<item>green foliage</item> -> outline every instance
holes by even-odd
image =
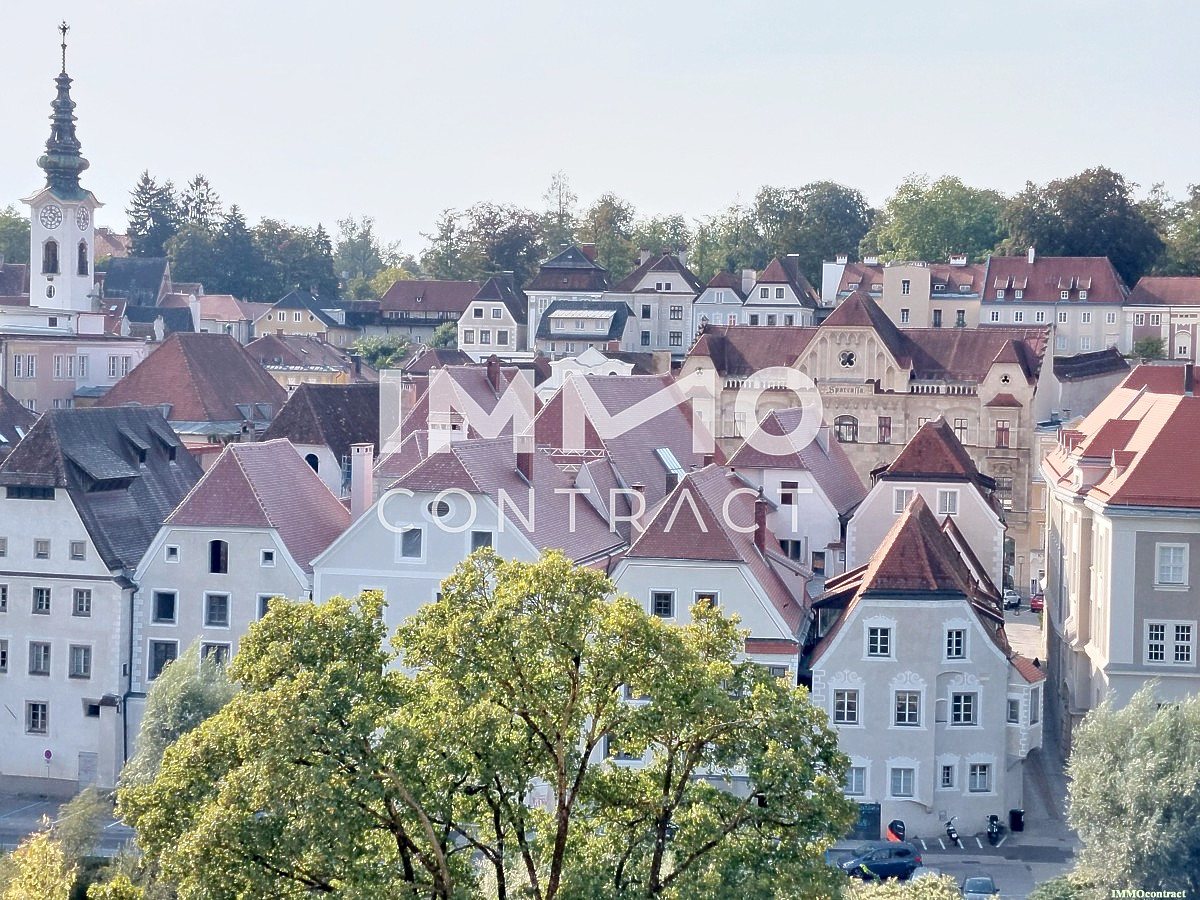
[[[1134,342],[1130,353],[1130,357],[1141,359],[1164,359],[1166,354],[1165,345],[1163,339],[1158,337],[1143,337]]]
[[[1147,216],[1157,223],[1166,245],[1164,252],[1155,266],[1155,274],[1168,275],[1200,275],[1200,185],[1191,185],[1188,189],[1188,198],[1176,203],[1153,192],[1146,204],[1154,208]]]
[[[53,827],[53,836],[60,844],[67,861],[78,862],[95,855],[106,825],[113,816],[113,805],[111,799],[90,785],[59,808],[57,819]]]
[[[411,349],[411,341],[406,335],[396,334],[397,335],[375,336],[361,338],[352,345],[352,351],[363,358],[364,362],[377,370],[398,368]]]
[[[26,838],[13,853],[3,875],[7,880],[0,900],[68,900],[76,875],[77,868],[65,856],[62,845],[51,835],[49,823],[44,821],[42,830]]]
[[[30,243],[30,220],[17,211],[11,204],[0,211],[0,255],[6,263],[28,263]]]
[[[204,175],[196,175],[188,184],[180,200],[180,212],[183,223],[210,232],[219,228],[223,215],[220,198]]]
[[[404,271],[398,242],[382,245],[375,233],[375,219],[365,216],[358,219],[350,217],[338,221],[339,236],[334,252],[334,267],[343,285],[343,295],[346,299],[359,300],[378,299],[395,280],[414,277]]]
[[[1082,844],[1077,870],[1084,878],[1115,887],[1134,887],[1149,890],[1182,890],[1194,895],[1200,891],[1200,698],[1193,696],[1178,703],[1157,705],[1152,684],[1138,691],[1125,707],[1117,709],[1110,699],[1089,713],[1075,735],[1068,771],[1071,778],[1068,811],[1070,825],[1078,831]]]
[[[177,232],[182,222],[180,202],[172,182],[168,180],[161,185],[144,170],[131,194],[130,206],[125,210],[129,220],[128,233],[132,243],[131,254],[137,257],[161,257],[167,255],[166,244]]]
[[[133,883],[127,875],[119,874],[110,880],[101,884],[93,884],[88,889],[87,896],[88,900],[143,900],[146,896],[142,889]]]
[[[1010,236],[1006,246],[1012,251],[1021,252],[1033,245],[1040,254],[1052,256],[1107,256],[1120,276],[1131,286],[1158,259],[1165,246],[1146,210],[1133,199],[1132,188],[1120,174],[1103,167],[1098,167],[1069,178],[1052,181],[1042,187],[1028,182],[1026,188],[1009,202],[1003,217]]]
[[[876,254],[887,260],[943,262],[953,253],[965,253],[973,261],[980,261],[999,244],[1004,235],[1002,219],[1005,198],[998,192],[967,187],[958,177],[946,176],[931,182],[927,176],[912,175],[905,179],[887,203],[862,241],[860,249],[863,254]]]
[[[822,851],[854,816],[840,789],[845,767],[832,731],[803,691],[739,659],[742,638],[734,624],[709,607],[696,607],[692,626],[677,627],[650,616],[630,598],[613,597],[609,579],[551,552],[536,563],[507,562],[480,550],[443,582],[441,597],[400,628],[388,651],[380,594],[322,604],[280,602],[250,630],[230,668],[243,689],[218,713],[169,748],[154,782],[122,789],[119,805],[149,859],[178,884],[180,898],[301,897],[324,891],[351,897],[539,897],[776,897],[781,883],[805,898],[832,894],[840,875],[823,864]],[[610,741],[651,761],[641,771],[612,766],[603,761]],[[717,789],[736,770],[750,773],[754,792]],[[623,701],[621,686],[651,700]]]
[[[542,239],[549,253],[554,253],[561,245],[573,243],[577,223],[576,206],[578,198],[571,188],[566,173],[560,170],[553,175],[549,186],[543,197],[547,207],[542,219]]]
[[[436,349],[457,349],[457,323],[453,322],[446,322],[436,328],[433,332],[429,341],[429,346]]]
[[[123,768],[120,778],[121,787],[148,784],[157,774],[166,748],[180,737],[195,728],[226,705],[236,692],[236,686],[230,682],[225,667],[210,657],[201,659],[198,642],[193,642],[175,662],[167,666],[150,687],[136,743],[136,751]]]
[[[597,262],[608,270],[610,282],[614,284],[634,270],[638,257],[638,248],[634,240],[635,211],[633,205],[610,193],[604,193],[584,213],[579,222],[577,236],[578,241],[596,244]]]
[[[478,203],[461,213],[448,209],[441,215],[434,235],[424,235],[431,243],[419,261],[422,272],[436,279],[465,280],[480,280],[503,271],[512,271],[517,284],[525,284],[535,272],[546,251],[542,236],[542,217],[532,211],[508,205]]]
[[[953,877],[946,875],[941,875],[936,877],[924,877],[906,882],[900,882],[895,879],[890,879],[885,882],[850,882],[843,895],[846,900],[961,900],[962,894]]]
[[[1029,895],[1027,900],[1108,900],[1111,895],[1110,889],[1084,879],[1077,873],[1071,873],[1041,883]]]

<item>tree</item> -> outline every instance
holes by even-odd
[[[179,228],[182,220],[179,201],[172,182],[168,181],[161,185],[144,170],[131,194],[130,204],[126,211],[129,221],[128,233],[132,243],[131,254],[138,257],[166,257],[166,244]]]
[[[201,658],[199,642],[193,642],[175,662],[167,666],[152,683],[148,693],[136,744],[136,751],[121,771],[120,784],[124,787],[149,783],[157,774],[166,748],[224,707],[237,691],[227,674],[226,667],[210,656]]]
[[[632,242],[640,249],[645,249],[657,256],[663,252],[671,253],[690,250],[693,239],[690,228],[682,215],[671,215],[638,220],[635,224],[632,235]]]
[[[334,272],[332,243],[320,223],[315,229],[293,226],[274,219],[263,219],[252,231],[254,247],[264,262],[259,283],[254,286],[254,299],[277,299],[296,288],[313,291],[319,298],[333,302],[337,298],[338,280]]]
[[[905,179],[877,217],[861,243],[860,252],[888,259],[942,262],[954,253],[965,253],[972,261],[980,261],[999,244],[1004,235],[1002,216],[1006,199],[996,191],[966,187],[958,177],[946,176],[932,182],[924,175],[912,175]]]
[[[208,232],[215,231],[220,225],[223,214],[220,197],[211,186],[206,177],[198,174],[189,182],[182,195],[180,202],[181,219],[184,224],[194,226]]]
[[[542,243],[551,252],[563,245],[573,243],[576,226],[576,206],[578,198],[571,188],[566,173],[560,170],[553,174],[550,184],[543,197],[547,207],[543,216],[542,231]]]
[[[334,267],[342,283],[345,295],[350,299],[360,300],[377,299],[396,278],[391,278],[382,290],[377,290],[376,277],[388,267],[398,267],[399,243],[381,244],[375,232],[375,220],[368,215],[358,219],[348,217],[338,221],[339,236],[334,251]]]
[[[833,892],[838,874],[825,865],[820,852],[852,821],[852,805],[840,793],[846,763],[824,718],[803,691],[740,659],[743,640],[735,625],[709,606],[696,607],[692,624],[681,628],[652,617],[630,598],[615,597],[609,579],[551,552],[535,563],[503,561],[487,550],[474,554],[443,583],[441,596],[399,629],[390,651],[384,649],[383,601],[377,592],[321,604],[280,602],[250,630],[231,666],[243,688],[224,709],[169,748],[154,783],[121,790],[120,807],[148,857],[179,882],[180,897],[260,895],[291,897],[335,890],[347,896],[477,897],[485,869],[495,897],[528,896],[546,900],[603,896],[773,897],[782,882],[804,897]],[[603,756],[617,748],[648,759],[641,770],[611,766]],[[722,791],[715,784],[749,772],[750,791]]]
[[[185,224],[166,242],[165,251],[170,263],[172,277],[181,281],[202,283],[212,293],[226,293],[226,277],[223,273],[225,258],[222,251],[220,234],[195,224]]]
[[[377,370],[397,368],[407,356],[411,348],[411,341],[406,335],[398,335],[373,336],[358,339],[352,347],[352,352],[362,357],[364,362]]]
[[[762,270],[773,256],[768,250],[755,212],[736,205],[727,209],[724,213],[704,220],[696,227],[695,248],[691,258],[693,270],[704,283],[719,271],[735,272],[746,268]]]
[[[437,349],[457,349],[457,323],[453,322],[446,322],[436,328],[433,332],[429,341],[429,347]]]
[[[87,895],[88,900],[143,900],[146,895],[127,875],[120,873],[102,884],[94,884],[89,887]]]
[[[512,272],[517,283],[524,285],[531,277],[546,252],[542,237],[542,222],[538,214],[518,207],[479,202],[462,213],[446,210],[439,221],[435,235],[425,235],[431,242],[421,259],[421,270],[435,278],[457,280],[480,280],[500,272]]]
[[[244,299],[277,299],[278,294],[265,292],[265,285],[269,277],[267,263],[254,238],[239,207],[235,204],[230,207],[221,224],[216,244],[222,264],[218,278],[199,279],[206,283],[210,292],[217,293],[225,292]]]
[[[1155,267],[1155,274],[1168,275],[1200,275],[1200,185],[1191,185],[1188,189],[1188,197],[1177,203],[1169,201],[1161,203],[1157,218],[1161,223],[1160,233],[1164,235],[1166,247]]]
[[[1111,697],[1087,715],[1076,732],[1068,768],[1071,781],[1068,798],[1068,822],[1079,834],[1082,846],[1076,867],[1081,876],[1112,887],[1186,891],[1190,896],[1200,892],[1200,698],[1193,696],[1176,703],[1158,704],[1152,684],[1140,689],[1123,708],[1117,708]]]
[[[12,854],[11,865],[7,867],[8,882],[4,889],[3,900],[68,900],[76,878],[77,868],[69,864],[61,844],[52,837],[48,821],[44,820],[42,830],[26,838]]]
[[[1163,339],[1158,337],[1143,337],[1134,342],[1130,356],[1134,358],[1145,359],[1165,359],[1165,345]]]
[[[922,878],[903,883],[891,878],[885,883],[870,882],[851,882],[847,887],[845,894],[846,900],[961,900],[962,894],[953,878],[947,875]]]
[[[1020,252],[1033,245],[1041,254],[1055,256],[1107,256],[1126,284],[1132,285],[1158,258],[1165,245],[1146,213],[1133,198],[1132,188],[1120,174],[1099,166],[1069,178],[1052,181],[1042,187],[1030,182],[1006,207],[1003,218],[1010,236],[1006,245],[1011,251]]]
[[[851,253],[857,247],[872,225],[874,213],[861,193],[857,190],[834,182],[823,181],[806,184],[797,190],[802,216],[794,233],[792,245],[775,249],[775,253],[798,253],[801,270],[818,289],[822,275],[822,262],[832,260],[840,253]]]
[[[30,225],[29,219],[20,214],[11,204],[0,211],[0,255],[6,263],[29,263]]]
[[[615,283],[630,273],[636,265],[638,248],[633,240],[635,213],[633,205],[610,193],[605,193],[585,211],[579,223],[577,233],[580,241],[594,243],[597,251],[597,261],[608,270],[611,282]]]
[[[112,816],[113,805],[109,797],[100,793],[94,786],[89,786],[59,808],[58,815],[52,831],[53,836],[60,844],[65,858],[68,862],[79,863],[95,855],[105,828]]]

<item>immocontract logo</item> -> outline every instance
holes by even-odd
[[[569,377],[558,394],[561,419],[557,449],[568,453],[585,451],[588,425],[604,442],[619,442],[623,436],[680,407],[688,407],[693,453],[705,455],[716,452],[716,424],[722,420],[722,382],[714,370],[696,370],[615,411],[602,401],[588,377]],[[426,396],[425,421],[409,424],[409,432],[425,426],[430,454],[449,452],[454,442],[466,438],[495,439],[510,435],[515,454],[534,451],[535,394],[530,380],[514,377],[484,406],[446,368],[433,371]],[[802,410],[797,425],[789,432],[774,435],[756,426],[745,439],[748,445],[769,456],[790,456],[814,441],[823,421],[823,402],[812,379],[789,367],[772,367],[754,372],[731,391],[726,391],[727,411],[737,422],[755,422],[764,394],[773,398],[772,407]],[[380,448],[383,455],[398,451],[405,436],[400,426],[410,418],[417,401],[405,392],[400,373],[385,371],[381,379]],[[462,533],[475,527],[479,512],[476,496],[459,488],[449,488],[434,495],[423,518],[445,533]],[[597,506],[606,510],[610,532],[625,522],[639,530],[645,525],[646,499],[641,491],[613,487]],[[499,532],[518,523],[529,533],[536,527],[536,490],[531,484],[526,497],[516,497],[501,488],[491,500],[497,508]],[[412,507],[399,504],[408,515],[389,516],[389,503],[417,496],[402,486],[387,491],[375,508],[379,521],[387,530],[400,534],[422,526],[413,520]],[[669,530],[684,512],[707,531],[697,500],[687,488],[673,493],[665,530]],[[731,510],[737,495],[758,495],[758,490],[745,486],[727,494],[721,511],[724,527],[744,534],[756,531],[755,521],[737,521]],[[585,487],[552,489],[568,503],[568,532],[576,532],[577,497],[590,498],[594,491]],[[627,499],[630,514],[617,513],[617,498]],[[791,505],[792,527],[797,528],[799,504]],[[432,511],[453,508],[456,515],[435,515]],[[794,493],[812,493],[811,488],[796,486]]]

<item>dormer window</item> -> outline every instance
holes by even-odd
[[[1087,300],[1087,290],[1080,290],[1078,293],[1078,299],[1082,301],[1083,300]]]
[[[1069,290],[1061,290],[1060,293],[1060,299],[1065,301],[1069,299]]]
[[[1023,290],[1017,288],[1014,292],[1015,299],[1019,300],[1023,299]]]
[[[847,290],[854,291],[859,289],[860,284],[857,282],[847,284]]]
[[[933,291],[936,293],[945,292],[946,289],[946,285],[942,283],[935,283],[933,286]]]
[[[1005,299],[1005,290],[1002,288],[996,290],[996,299],[1001,300]]]

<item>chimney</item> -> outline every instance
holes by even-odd
[[[967,255],[965,254],[958,253],[949,255],[949,265],[957,267],[965,267],[967,264]]]
[[[500,382],[500,360],[493,354],[486,360],[486,376],[494,391],[499,393],[501,389]]]
[[[373,481],[374,447],[369,443],[357,443],[351,445],[350,496],[350,510],[352,519],[357,519],[369,508],[373,501],[374,486]]]
[[[844,266],[848,264],[848,254],[844,253],[840,253],[835,255],[835,264]]]
[[[361,380],[362,370],[362,357],[358,354],[354,353],[350,353],[349,356],[352,366],[352,376],[355,381]]]
[[[639,267],[646,264],[648,262],[653,258],[653,252],[645,248],[640,248],[639,255]]]
[[[1190,397],[1194,396],[1195,383],[1194,372],[1194,366],[1191,362],[1184,365],[1183,382],[1183,386],[1184,396]]]
[[[595,243],[584,243],[579,245],[579,249],[587,259],[594,262],[596,258],[597,252]]]
[[[702,457],[702,467],[706,467],[713,464],[714,460],[714,454],[703,454]]]
[[[1028,248],[1027,255],[1027,262],[1031,265],[1035,263],[1036,254],[1035,252],[1035,248],[1032,246]]]
[[[688,262],[689,254],[688,250],[684,249],[677,250],[676,256],[681,266],[686,267]]]
[[[645,485],[639,482],[631,484],[632,490],[640,497],[631,499],[631,513],[633,517],[633,525],[639,533],[645,531],[646,524],[645,520],[646,516]]]
[[[754,513],[755,521],[754,542],[760,553],[766,556],[767,538],[767,515],[768,503],[763,495],[760,486],[759,494],[754,503]]]
[[[668,495],[676,488],[679,482],[679,477],[677,473],[669,470],[666,474],[665,483],[665,493]]]
[[[200,318],[200,306],[196,292],[191,292],[188,298],[188,307],[191,315],[194,331],[201,331]],[[0,264],[2,264],[2,257],[0,257]]]
[[[864,256],[862,261],[864,265],[869,266],[875,266],[879,265],[879,257],[875,255],[867,255],[869,256]]]
[[[518,447],[516,455],[517,471],[532,487],[533,481],[533,471],[535,447],[533,434],[525,434],[517,437]]]
[[[748,297],[757,281],[757,272],[753,269],[742,269],[741,278],[742,293]]]

